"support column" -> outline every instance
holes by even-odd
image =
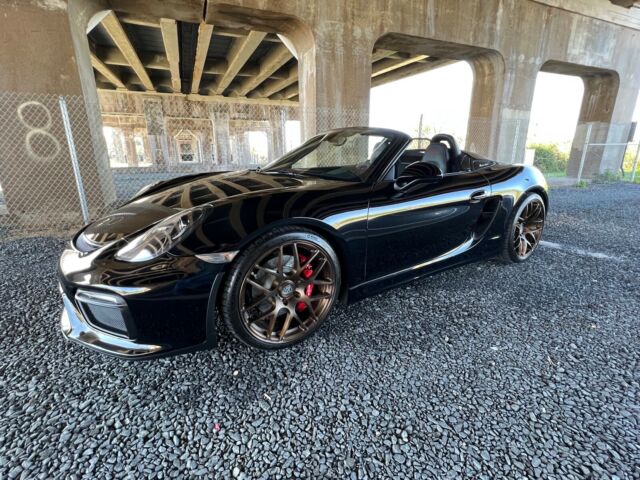
[[[0,76],[0,124],[5,128],[0,142],[0,147],[6,154],[0,163],[0,177],[8,210],[22,226],[35,227],[61,223],[78,224],[80,217],[80,204],[58,98],[62,94],[65,98],[89,211],[92,217],[98,216],[115,197],[93,75],[89,58],[85,26],[90,10],[97,7],[98,2],[86,1],[81,12],[72,11],[73,7],[65,2],[46,4],[35,0],[20,2],[0,0],[2,12],[0,19],[4,48],[0,49],[0,63],[3,72]],[[83,41],[86,48],[86,60],[77,48]],[[85,91],[92,91],[85,83],[93,84],[93,96],[88,97]]]
[[[213,124],[213,130],[215,147],[216,163],[219,165],[226,165],[230,164],[232,160],[231,143],[230,120],[230,116],[228,112],[215,110],[211,113],[211,117]]]
[[[539,65],[534,63],[517,61],[505,62],[499,54],[493,53],[471,59],[470,63],[474,72],[474,82],[470,115],[467,137],[467,148],[478,153],[505,163],[522,163],[524,159],[531,107]]]
[[[576,177],[580,168],[585,142],[589,133],[588,143],[592,144],[615,143],[622,143],[626,142],[631,120],[631,113],[626,118],[627,122],[613,123],[614,110],[618,104],[625,103],[635,105],[635,97],[637,97],[637,86],[635,91],[623,91],[619,93],[619,79],[617,74],[607,74],[588,76],[583,77],[584,87],[584,94],[567,170],[567,176]],[[582,174],[582,178],[590,178],[597,174],[609,171],[613,173],[618,173],[624,153],[624,147],[620,145],[601,146],[597,145],[592,145],[587,147]]]
[[[468,60],[473,73],[473,82],[471,99],[470,114],[468,122],[466,142],[466,148],[472,151],[491,158],[495,155],[499,130],[500,104],[504,74],[504,61],[498,53],[493,54],[489,53],[476,56]]]
[[[269,132],[269,162],[284,155],[286,146],[285,139],[285,129],[286,115],[282,108],[276,107],[270,109],[268,114],[270,127]]]
[[[318,132],[340,127],[368,125],[371,76],[371,54],[374,42],[373,33],[359,28],[359,35],[354,34],[356,27],[350,23],[336,24],[327,22],[315,25],[312,38],[305,37],[302,42],[294,40],[298,55],[300,95],[300,101],[302,112],[302,123],[303,141]]]
[[[123,128],[123,132],[125,137],[126,155],[127,164],[129,167],[133,167],[137,166],[137,154],[135,146],[134,135],[134,130],[131,126]]]
[[[159,99],[145,98],[143,101],[143,108],[147,132],[147,137],[149,142],[151,159],[154,166],[165,167],[168,163],[169,155],[164,115],[162,103]]]

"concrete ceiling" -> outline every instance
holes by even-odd
[[[165,19],[157,19],[110,12],[88,34],[98,88],[148,92],[193,94],[242,98],[254,98],[277,101],[298,99],[298,73],[297,60],[280,38],[275,34]],[[433,69],[453,61],[384,49],[375,49],[372,58],[372,87]]]

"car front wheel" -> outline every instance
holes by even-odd
[[[310,336],[324,321],[338,296],[340,285],[340,266],[335,252],[326,240],[310,230],[294,227],[277,228],[254,242],[241,252],[231,266],[231,271],[223,292],[222,303],[222,315],[226,323],[235,336],[248,345],[264,349],[277,349],[297,343]]]

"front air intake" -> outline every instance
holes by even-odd
[[[112,334],[131,338],[133,333],[126,303],[121,297],[112,294],[83,290],[79,290],[75,296],[78,306],[83,313],[87,322],[94,327]]]

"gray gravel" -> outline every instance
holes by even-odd
[[[3,296],[0,306],[0,478],[174,478],[179,477],[296,478],[423,478],[473,477],[638,478],[640,470],[640,328],[639,261],[640,185],[598,185],[584,189],[561,189],[552,191],[552,211],[545,239],[562,245],[562,249],[542,247],[527,264],[507,266],[494,262],[471,265],[399,288],[334,312],[322,329],[308,342],[283,352],[263,353],[244,347],[223,331],[218,350],[144,363],[125,362],[95,354],[65,342],[57,330],[60,305],[54,271],[63,240],[51,238],[24,239],[0,244],[0,286]],[[594,258],[587,253],[596,251],[615,258]]]

